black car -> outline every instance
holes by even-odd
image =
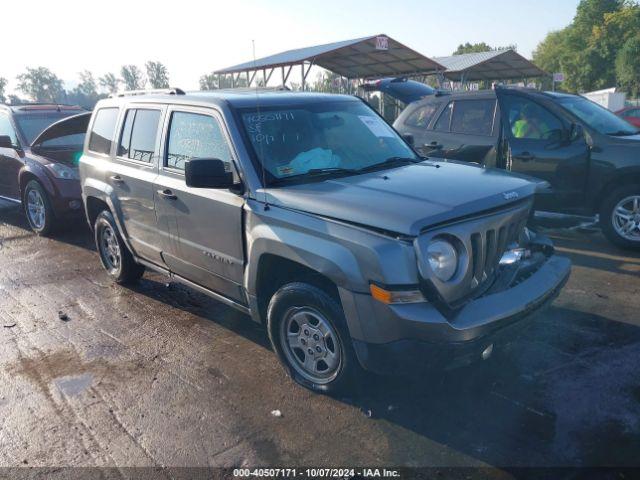
[[[447,94],[440,92],[421,101],[410,104],[396,120],[393,126],[411,142],[419,152],[427,156],[478,163],[487,167],[497,167],[547,180],[549,186],[541,191],[536,200],[536,210],[584,216],[599,215],[603,231],[611,241],[623,247],[640,248],[640,131],[604,108],[580,96],[518,88],[496,88],[496,90]]]

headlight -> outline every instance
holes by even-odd
[[[458,264],[458,258],[456,250],[452,244],[447,241],[440,239],[435,239],[428,245],[427,252],[429,264],[435,276],[444,283],[452,279],[456,272]]]
[[[77,170],[58,163],[52,163],[47,165],[47,167],[53,174],[56,178],[65,179],[75,179],[75,180],[79,179],[78,171]]]

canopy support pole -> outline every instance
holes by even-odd
[[[286,75],[285,72],[285,67],[283,66],[281,67],[282,73],[282,85],[284,88],[291,72],[292,66],[291,64],[288,69]]]
[[[252,87],[251,86],[256,76],[257,72],[257,70],[254,70],[250,78],[249,76],[249,72],[247,72],[248,83],[248,87]]]

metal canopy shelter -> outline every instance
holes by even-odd
[[[514,79],[529,78],[547,76],[547,73],[513,50],[504,50],[464,54],[445,57],[437,57],[433,59],[445,67],[443,76],[448,79],[462,82],[469,81]]]
[[[349,79],[366,79],[390,76],[413,75],[434,73],[445,70],[439,63],[405,46],[384,34],[366,37],[288,51],[265,57],[213,72],[219,75],[231,75],[234,86],[243,72],[246,76],[247,83],[250,87],[258,71],[262,71],[265,83],[269,81],[275,69],[280,67],[282,75],[282,85],[286,83],[293,67],[300,64],[303,88],[311,67],[315,65],[331,71]]]

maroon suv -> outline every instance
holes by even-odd
[[[0,197],[23,205],[30,226],[37,234],[44,235],[50,233],[58,221],[82,212],[81,192],[77,168],[78,159],[81,154],[90,113],[77,106],[49,104],[25,104],[23,105],[0,105]]]

